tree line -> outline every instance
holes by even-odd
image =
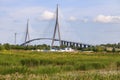
[[[50,48],[50,46],[45,44],[39,45],[28,45],[24,46],[18,45],[12,45],[8,43],[4,44],[0,44],[0,51],[3,50],[38,50],[36,49],[45,50],[49,50]]]
[[[69,46],[73,49],[81,51],[87,51],[100,52],[106,51],[107,52],[120,52],[120,43],[116,44],[103,44],[95,46],[87,47],[89,48],[83,48],[71,46]],[[5,50],[38,50],[36,49],[43,50],[50,50],[50,45],[43,44],[41,45],[28,45],[24,46],[16,45],[12,45],[8,43],[4,43],[6,44],[0,44],[0,51]],[[68,46],[63,46],[65,45],[58,47],[60,46],[54,46],[54,49],[61,49],[59,48],[63,49],[67,47]]]

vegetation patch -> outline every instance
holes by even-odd
[[[0,74],[4,74],[2,75],[8,74],[12,74],[17,72],[20,73],[24,73],[22,74],[27,73],[29,73],[30,72],[28,68],[24,67],[8,67],[10,66],[3,68],[0,69]]]
[[[100,63],[96,63],[92,62],[94,63],[83,63],[76,65],[76,68],[74,69],[79,70],[88,70],[99,69],[103,69],[107,66],[104,64]]]
[[[28,78],[31,74],[37,78],[32,79],[35,80],[40,80],[42,76],[44,79],[55,80],[60,80],[58,79],[69,80],[79,79],[88,80],[94,80],[96,79],[101,80],[99,79],[103,80],[104,77],[107,80],[113,79],[110,77],[112,76],[116,78],[119,74],[118,75],[117,70],[119,73],[120,68],[120,54],[116,53],[112,54],[106,53],[97,53],[93,52],[92,54],[88,52],[79,52],[75,53],[57,52],[51,53],[53,52],[43,52],[25,51],[3,51],[1,52],[0,53],[0,72],[1,76],[0,77],[8,75],[13,76],[17,73],[17,74],[22,76],[21,80],[24,79],[28,79],[27,76]],[[114,74],[116,75],[110,75],[112,74],[107,75],[103,75],[103,74],[107,74],[106,72],[104,73],[98,73],[92,74],[91,71],[103,71],[101,70],[112,71],[116,71]],[[91,73],[86,73],[86,72],[90,72]],[[83,72],[81,73],[78,72]],[[55,76],[52,75],[57,75]],[[11,52],[11,54],[9,53]],[[111,78],[108,78],[109,77]]]
[[[31,67],[38,66],[39,65],[39,61],[36,59],[24,59],[20,61],[23,66],[27,66]]]

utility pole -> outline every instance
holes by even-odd
[[[17,38],[16,40],[17,36],[17,33],[13,34],[15,35],[15,44],[16,46],[16,42]]]

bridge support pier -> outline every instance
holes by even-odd
[[[76,43],[76,47],[80,47],[77,45],[80,45]]]
[[[66,46],[68,47],[69,46],[69,42],[66,42]]]
[[[64,41],[61,41],[61,46],[65,45],[64,44]]]
[[[88,48],[86,47],[88,46],[84,45],[83,44],[84,48]]]
[[[82,48],[82,44],[80,44],[80,48]]]

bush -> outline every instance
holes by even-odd
[[[3,61],[5,62],[0,62],[0,66],[10,66],[11,64],[7,62]]]
[[[17,72],[20,73],[27,73],[31,72],[27,69],[29,68],[23,67],[4,67],[6,68],[2,68],[0,71],[0,74],[4,74],[2,75],[15,73]]]
[[[118,61],[116,62],[117,70],[119,70],[120,66],[120,61]]]
[[[88,70],[97,69],[101,69],[105,68],[105,64],[99,63],[79,63],[81,64],[76,65],[76,70]]]
[[[39,65],[46,65],[53,64],[53,61],[52,60],[42,59],[40,60],[39,61]]]
[[[106,67],[106,65],[101,63],[100,63],[96,62],[98,63],[94,63],[90,64],[95,68],[93,69],[101,69]]]
[[[120,67],[120,61],[116,62],[117,66],[118,67]]]
[[[10,44],[7,43],[3,45],[6,50],[10,50]]]
[[[57,73],[61,71],[61,68],[58,66],[54,66],[48,65],[46,66],[41,66],[37,67],[33,70],[31,70],[31,73],[36,74],[53,74]]]
[[[4,46],[0,45],[0,51],[5,50]]]
[[[25,59],[20,61],[22,65],[28,66],[31,67],[38,66],[39,65],[39,61],[35,59]]]

